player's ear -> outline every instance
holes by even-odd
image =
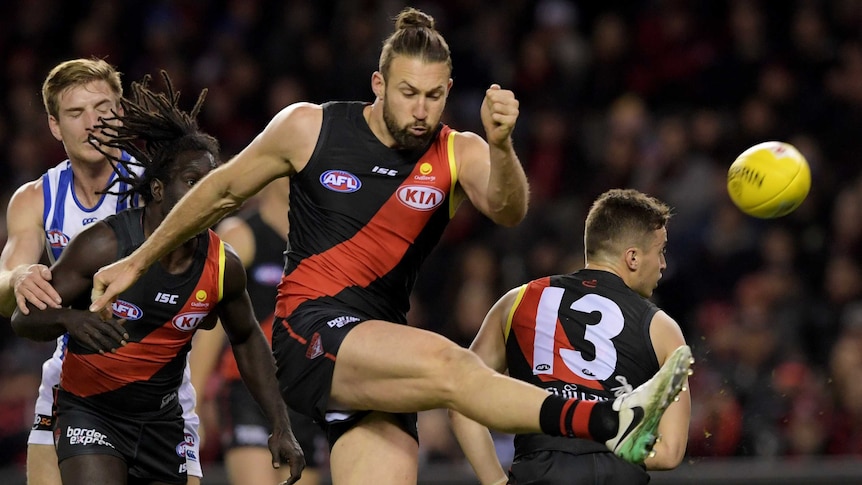
[[[49,128],[52,134],[57,141],[62,141],[62,136],[59,125],[59,120],[52,115],[48,115],[48,122]]]
[[[639,254],[637,248],[631,247],[626,249],[625,256],[625,263],[628,268],[632,271],[636,271],[639,265]]]
[[[158,179],[153,179],[150,183],[150,189],[152,196],[152,200],[155,202],[162,202],[164,195],[164,184]]]
[[[385,91],[385,81],[382,74],[378,71],[375,71],[372,75],[371,86],[372,84],[372,89],[377,99],[382,99]]]

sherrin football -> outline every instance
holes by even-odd
[[[727,189],[731,199],[737,207],[745,213],[754,217],[767,219],[785,216],[799,207],[808,194],[811,183],[810,168],[804,156],[791,144],[778,141],[769,141],[755,145],[741,153],[730,166],[727,177]]]

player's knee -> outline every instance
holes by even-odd
[[[470,377],[478,371],[484,371],[484,367],[478,357],[473,352],[453,344],[439,350],[436,355],[437,360],[436,365],[435,379],[441,398],[448,403],[455,402],[464,385],[469,385]]]

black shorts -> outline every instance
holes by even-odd
[[[224,450],[240,447],[257,447],[268,448],[268,441],[271,430],[270,424],[242,380],[230,380],[225,383],[220,393],[219,400],[219,408],[221,421],[226,432],[222,436]],[[308,417],[289,409],[289,416],[293,432],[303,451],[307,466],[314,468],[321,465],[323,460],[320,458],[319,445],[324,438],[323,430]]]
[[[330,409],[328,405],[336,357],[341,344],[349,331],[370,318],[349,311],[333,307],[311,307],[297,310],[287,318],[276,317],[273,326],[273,352],[277,365],[277,376],[282,396],[289,407],[311,418],[323,427],[331,447],[338,438],[369,414],[372,410],[352,410]],[[416,412],[394,415],[404,429],[418,441],[417,420]]]
[[[172,407],[154,416],[130,416],[91,406],[85,399],[61,390],[57,393],[57,423],[54,433],[58,462],[76,456],[90,454],[106,454],[125,460],[129,476],[148,481],[182,484],[187,482],[185,451],[186,441],[181,407],[176,399]]]
[[[540,485],[615,485],[619,484],[634,485],[645,485],[650,481],[650,477],[643,467],[629,463],[608,452],[582,454],[578,455],[560,451],[540,451],[515,458],[509,470],[509,485],[523,484]]]

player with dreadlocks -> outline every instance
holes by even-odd
[[[133,85],[133,100],[122,99],[123,114],[102,120],[100,137],[90,141],[119,168],[130,163],[109,154],[118,148],[131,154],[143,168],[143,175],[118,177],[131,188],[121,195],[141,195],[146,206],[121,212],[89,227],[73,239],[51,269],[56,292],[72,307],[61,309],[31,307],[28,316],[17,310],[11,321],[18,336],[47,341],[67,332],[70,338],[57,397],[57,424],[55,434],[61,476],[65,485],[146,483],[151,484],[186,484],[185,437],[177,394],[195,330],[211,326],[220,319],[232,345],[244,381],[273,426],[269,444],[275,468],[284,462],[290,463],[291,477],[286,484],[299,479],[305,460],[290,427],[286,406],[279,395],[271,351],[255,318],[246,289],[246,275],[237,255],[210,230],[202,231],[160,260],[138,283],[122,294],[112,308],[113,316],[97,315],[87,311],[93,275],[99,268],[132,252],[155,230],[178,200],[198,181],[218,165],[219,149],[216,139],[200,131],[195,119],[206,94],[202,92],[191,112],[182,112],[168,75],[163,72],[167,93],[155,93],[148,88],[149,77]]]

